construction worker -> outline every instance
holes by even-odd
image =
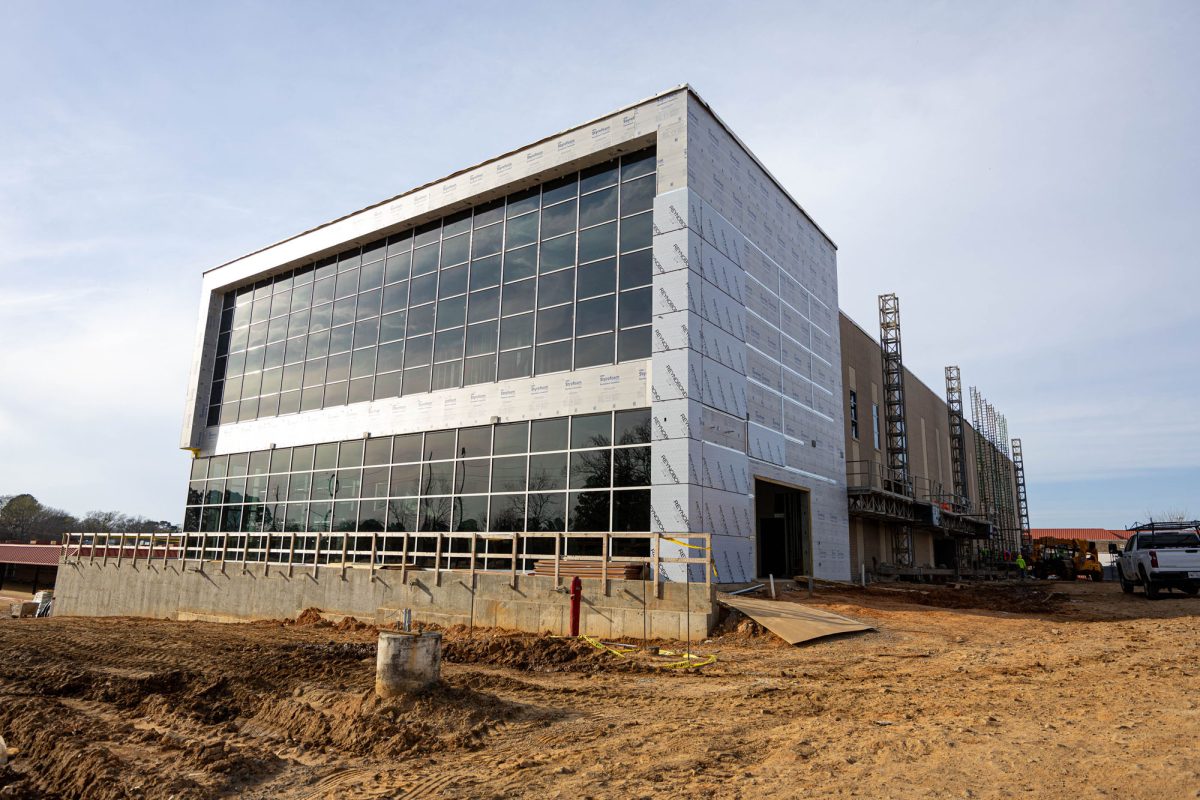
[[[1025,560],[1023,554],[1018,554],[1015,562],[1020,574],[1020,580],[1024,581],[1026,578],[1027,565]]]

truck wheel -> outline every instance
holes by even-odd
[[[1157,599],[1159,596],[1159,589],[1151,582],[1143,569],[1139,569],[1140,574],[1146,597],[1149,599]]]
[[[1134,583],[1125,577],[1120,567],[1118,567],[1118,575],[1122,593],[1131,594],[1134,592]]]

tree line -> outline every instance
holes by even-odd
[[[43,504],[30,494],[0,495],[0,541],[28,542],[33,541],[61,541],[65,533],[72,532],[98,532],[163,533],[178,532],[179,526],[164,520],[154,520],[144,517],[112,511],[91,511],[81,518],[76,517],[66,511]]]

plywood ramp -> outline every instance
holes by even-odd
[[[874,630],[874,627],[821,609],[792,602],[764,600],[718,593],[717,601],[741,612],[793,645],[833,635]]]

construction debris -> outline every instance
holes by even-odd
[[[875,630],[873,626],[865,625],[857,621],[810,606],[790,602],[763,600],[718,593],[717,598],[719,602],[744,614],[768,629],[790,644],[796,644],[835,635]]]

